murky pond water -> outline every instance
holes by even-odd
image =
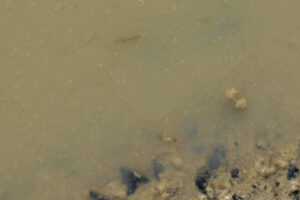
[[[88,199],[83,191],[99,188],[111,181],[119,179],[119,168],[124,167],[137,170],[152,178],[152,159],[170,149],[180,155],[186,168],[193,177],[195,173],[192,163],[208,155],[205,163],[214,170],[222,165],[225,155],[224,151],[251,140],[272,146],[274,140],[279,147],[298,139],[300,128],[300,22],[300,2],[296,0],[253,0],[249,1],[231,0],[129,0],[125,1],[111,0],[43,0],[18,1],[6,0],[0,3],[0,164],[0,200],[42,200]],[[224,100],[224,90],[235,86],[247,100],[248,108],[238,112]],[[240,150],[231,150],[232,157],[227,162],[246,167],[248,161],[256,157],[246,144],[241,149],[248,154],[246,161]],[[177,138],[175,143],[163,142],[162,138]]]

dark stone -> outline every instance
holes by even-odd
[[[266,184],[264,187],[264,190],[268,189],[267,188]]]
[[[299,169],[295,166],[294,165],[290,165],[288,169],[287,178],[289,180],[294,179],[292,178],[296,178],[297,174],[299,173]]]
[[[253,184],[252,185],[253,189],[257,189],[257,186]]]
[[[159,175],[165,171],[165,167],[161,164],[155,160],[152,161],[154,176],[156,180],[160,180],[160,179]]]
[[[130,195],[134,193],[139,186],[140,184],[144,184],[149,182],[149,179],[146,177],[137,173],[135,173],[128,169],[124,168],[120,168],[120,172],[122,180],[122,182],[127,188],[127,195]]]
[[[239,176],[239,169],[235,168],[237,169],[232,169],[231,172],[231,177],[234,178],[238,178]]]
[[[195,180],[195,184],[200,191],[204,194],[208,193],[207,192],[206,189],[208,182],[209,178],[210,180],[211,175],[209,171],[207,170],[199,170],[196,176],[194,182]]]
[[[278,181],[275,182],[275,187],[279,187],[280,186],[280,182]]]
[[[110,200],[108,196],[101,194],[95,191],[91,190],[89,193],[90,200]]]
[[[298,195],[300,191],[299,190],[295,190],[291,193],[294,195]]]
[[[224,148],[225,147],[220,146],[219,147],[215,147],[213,150],[213,151],[207,159],[206,162],[207,167],[211,170],[216,170],[221,166],[222,160],[223,159],[226,157],[226,152]]]
[[[192,137],[196,136],[198,134],[198,130],[196,126],[197,125],[195,125],[191,123],[187,123],[187,125],[186,123],[184,127],[184,131],[188,136]]]
[[[243,200],[245,199],[235,194],[232,196],[232,200]]]

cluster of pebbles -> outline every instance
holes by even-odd
[[[300,182],[298,176],[299,170],[295,163],[294,159],[287,158],[280,156],[271,159],[258,159],[251,168],[245,169],[234,168],[229,170],[213,170],[206,166],[201,167],[195,172],[182,172],[181,170],[185,164],[176,152],[170,151],[170,157],[160,160],[153,160],[153,177],[149,178],[142,174],[126,168],[119,168],[120,180],[109,183],[103,188],[99,190],[90,190],[88,200],[136,200],[140,199],[147,200],[169,200],[173,199],[202,200],[265,200],[272,199],[276,200],[285,199],[297,200],[300,199]]]
[[[300,180],[298,176],[299,170],[297,164],[299,153],[299,145],[297,141],[293,144],[278,147],[275,145],[271,146],[265,145],[264,142],[253,139],[237,141],[238,137],[233,134],[232,144],[217,145],[208,150],[208,153],[203,156],[193,163],[186,163],[183,158],[184,156],[177,152],[173,145],[177,139],[169,138],[162,138],[162,140],[171,144],[166,151],[152,160],[152,174],[139,172],[134,169],[130,169],[125,167],[120,167],[119,171],[120,179],[109,183],[105,186],[96,190],[90,190],[88,195],[87,200],[192,200],[284,200],[300,200]],[[231,102],[235,109],[244,109],[248,106],[245,98],[240,96],[239,92],[235,88],[231,88],[225,91],[225,97]],[[237,154],[242,155],[244,160],[242,164],[237,162],[227,162],[236,159]],[[194,135],[196,128],[187,126],[188,134]],[[246,157],[249,151],[258,155],[254,157]]]
[[[242,97],[241,97],[240,93],[236,88],[232,87],[233,88],[228,88],[225,92],[225,96],[232,104],[236,109],[243,109],[247,108],[248,105],[247,102],[246,98]]]

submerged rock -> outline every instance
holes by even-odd
[[[237,169],[232,169],[231,172],[231,177],[234,178],[234,179],[239,177],[239,169],[235,168]]]
[[[208,184],[208,180],[210,179],[211,175],[209,171],[207,170],[201,171],[203,170],[199,170],[199,171],[196,176],[194,182],[195,180],[195,184],[200,191],[204,194],[207,194],[206,188]]]
[[[243,200],[245,199],[235,194],[232,196],[232,200]]]
[[[120,168],[120,172],[122,180],[122,182],[127,188],[126,194],[129,195],[133,194],[139,186],[141,184],[148,183],[149,181],[150,180],[146,177],[137,173],[138,172],[132,172],[131,170],[124,168]]]

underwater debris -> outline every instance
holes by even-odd
[[[169,143],[173,143],[177,142],[177,139],[176,138],[163,136],[162,139],[163,142]]]
[[[115,40],[116,43],[124,43],[136,40],[142,37],[140,34],[134,33],[126,36],[124,36],[120,37]]]
[[[137,173],[138,172],[132,172],[131,170],[124,168],[120,168],[121,178],[122,176],[122,182],[127,188],[127,195],[130,195],[134,193],[139,186],[140,184],[144,184],[149,182],[149,179],[146,177]]]

